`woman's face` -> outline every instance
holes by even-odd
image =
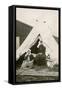
[[[27,55],[31,54],[31,52],[29,49],[27,53],[29,54]]]

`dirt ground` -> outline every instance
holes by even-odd
[[[23,68],[25,69],[19,68],[21,69],[16,70],[16,82],[20,82],[33,81],[39,81],[52,80],[58,80],[59,75],[58,71],[56,71],[50,68],[46,67],[41,67],[37,66],[39,67],[36,66],[30,69],[31,68]]]

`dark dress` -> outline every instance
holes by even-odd
[[[40,65],[45,66],[46,64],[46,58],[45,51],[46,53],[46,48],[43,44],[41,45],[40,45],[38,49],[38,53],[35,58],[34,61],[34,65],[35,65],[42,66]]]

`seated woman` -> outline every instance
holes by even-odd
[[[46,56],[45,51],[46,53],[46,47],[44,46],[42,41],[39,41],[39,43],[37,47],[38,49],[38,54],[36,56],[34,60],[34,64],[37,65],[41,66],[40,65],[44,66],[47,65],[46,60]]]
[[[31,55],[31,50],[29,49],[26,54],[25,57],[25,61],[23,61],[21,68],[31,68],[33,65],[33,60],[34,58],[32,54]]]

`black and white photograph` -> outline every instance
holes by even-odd
[[[22,83],[25,82],[31,82],[48,81],[55,81],[59,80],[59,22],[58,24],[59,20],[59,10],[57,9],[47,9],[43,8],[39,9],[35,8],[23,8],[17,7],[16,10],[16,82]]]

